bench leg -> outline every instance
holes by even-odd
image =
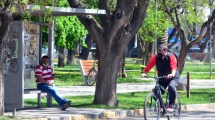
[[[52,105],[52,96],[51,95],[47,93],[47,107],[51,107]]]
[[[38,98],[37,103],[37,107],[40,108],[41,108],[41,93],[38,93],[37,100]]]

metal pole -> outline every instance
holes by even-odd
[[[53,20],[50,26],[49,25],[48,34],[48,53],[50,64],[52,67],[53,69],[54,67],[54,61],[53,63],[54,55],[53,57],[54,49],[54,18]],[[52,98],[50,94],[47,94],[47,106],[50,107],[52,106]]]
[[[212,49],[213,45],[212,44],[213,41],[212,38],[213,40],[212,35],[212,23],[211,21],[210,28],[210,79],[212,79]]]
[[[155,15],[156,23],[155,36],[155,42],[154,49],[154,53],[157,53],[157,28],[158,24],[157,17],[157,12],[158,2],[159,1],[155,0]]]
[[[210,79],[212,79],[212,54],[213,56],[212,52],[213,42],[212,34],[212,30],[213,20],[210,24],[210,58],[209,56],[210,60]],[[209,0],[210,12],[210,17],[212,15],[212,11],[211,7],[212,5],[212,1]]]
[[[53,57],[54,49],[54,18],[53,21],[50,25],[48,31],[48,54],[50,62],[50,64],[53,68],[54,67],[53,60],[54,55]]]
[[[155,0],[155,17],[156,23],[155,36],[154,49],[154,54],[158,53],[157,52],[157,28],[158,24],[157,17],[157,12],[158,2],[159,1]],[[155,72],[156,70],[156,69],[155,67],[154,70]],[[154,75],[156,76],[156,71],[155,73]]]
[[[42,29],[43,29],[42,25],[40,25],[39,32],[39,63],[40,61],[40,60],[42,56]],[[39,22],[42,22],[42,17],[43,16],[39,15]]]
[[[190,98],[190,74],[191,73],[187,72],[187,98]]]

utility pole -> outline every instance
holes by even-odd
[[[158,22],[157,18],[158,20],[157,15],[158,1],[159,0],[155,0],[155,17],[156,23],[155,21],[156,25],[155,36],[154,49],[154,54],[158,53],[157,52],[157,32]],[[156,67],[154,67],[154,71],[156,71]],[[156,72],[154,74],[156,77]]]
[[[213,46],[213,42],[212,33],[213,21],[211,21],[210,26],[210,58],[209,56],[210,60],[210,79],[212,79],[212,62],[213,48],[212,50]],[[210,16],[212,16],[212,7],[211,9],[213,2],[213,0],[209,0],[208,3],[209,1],[210,12]]]
[[[158,20],[157,15],[158,2],[159,1],[155,0],[155,18],[156,22],[154,23],[156,23],[155,36],[155,41],[154,45],[155,43],[154,48],[154,53],[157,53],[157,32],[158,22],[157,18]]]

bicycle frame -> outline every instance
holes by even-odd
[[[156,80],[155,89],[154,87],[153,91],[159,100],[160,102],[160,104],[164,111],[165,114],[166,112],[166,107],[162,97],[161,89],[162,90],[166,93],[167,93],[167,96],[168,98],[169,93],[168,92],[164,87],[159,84],[159,79],[166,78],[166,76],[162,76],[160,77],[147,77],[150,78],[154,78]],[[169,103],[169,101],[167,101],[169,99],[167,98],[166,97],[166,105],[170,104]]]

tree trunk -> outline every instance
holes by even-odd
[[[117,81],[116,83],[117,77],[118,68],[120,61],[123,57],[125,49],[128,44],[133,36],[137,33],[143,22],[149,2],[149,0],[117,0],[116,5],[115,3],[115,8],[110,8],[110,1],[106,0],[98,0],[99,9],[105,9],[107,14],[98,16],[99,22],[91,15],[82,15],[77,17],[83,24],[88,31],[92,36],[93,40],[95,40],[97,46],[98,52],[98,73],[94,100],[93,104],[103,104],[111,106],[118,106],[117,96],[116,91]],[[71,7],[79,8],[83,8],[85,5],[79,0],[67,0]]]
[[[186,58],[188,51],[190,47],[187,47],[189,46],[182,41],[182,45],[180,45],[184,47],[181,47],[180,53],[178,59],[178,67],[180,75],[181,75],[183,70]]]
[[[142,45],[141,47],[141,40],[138,36],[137,34],[137,42],[138,56],[136,57],[141,58],[143,58],[143,53],[141,49]]]
[[[8,5],[4,7],[6,7],[6,8],[2,8],[1,12],[2,14],[0,16],[1,19],[0,20],[1,23],[0,28],[0,64],[1,62],[0,69],[0,116],[3,115],[4,115],[4,75],[3,68],[4,60],[5,48],[9,42],[8,36],[10,28],[10,27],[12,23],[13,18],[12,15],[9,10],[11,8],[8,8],[10,6]]]
[[[64,61],[64,47],[60,46],[58,52],[58,67],[64,67],[65,66]]]
[[[122,69],[121,67],[122,76],[120,77],[124,78],[127,78],[126,70],[125,65],[125,55],[123,58]]]
[[[67,60],[66,64],[69,65],[73,64],[72,63],[72,50],[70,49],[68,49]]]
[[[0,115],[3,115],[4,113],[4,78],[3,67],[1,64],[0,69]],[[0,58],[2,64],[3,62],[3,53],[4,52],[0,51]]]
[[[125,66],[125,54],[119,65],[119,69],[118,76],[122,78],[126,78],[127,76]]]
[[[105,57],[99,57],[99,67],[96,86],[96,90],[93,104],[104,104],[110,106],[118,106],[118,102],[116,92],[117,88],[116,90],[117,85],[116,82],[118,70],[118,66],[120,62],[120,61],[119,57],[115,54],[108,53],[104,53],[106,54]]]
[[[68,49],[67,62],[66,63],[67,65],[76,64],[75,61],[75,55],[76,51],[69,49]]]
[[[92,45],[93,43],[93,41],[91,35],[88,34],[85,42],[87,46],[88,47],[82,47],[81,54],[80,55],[80,59],[87,60],[88,58],[89,53]]]
[[[153,50],[154,52],[153,47],[153,43],[149,42],[145,43],[145,48],[146,46],[143,58],[144,59],[143,62],[144,64],[142,65],[146,65],[149,61],[152,56],[153,56],[154,53]]]

